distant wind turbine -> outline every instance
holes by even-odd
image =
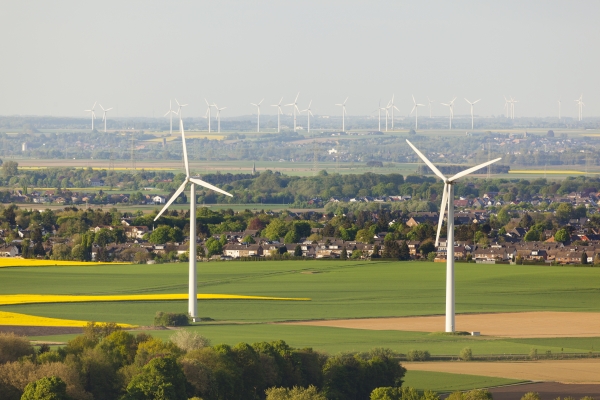
[[[86,112],[91,112],[92,126],[92,132],[94,129],[95,111],[96,102],[95,102],[92,108],[88,110],[83,110]]]
[[[381,131],[381,112],[382,110],[386,111],[386,115],[387,114],[387,110],[385,107],[381,107],[381,100],[379,100],[378,110],[374,110],[378,112],[378,131],[382,132]],[[386,118],[386,126],[387,124],[387,116]]]
[[[510,118],[510,103],[508,99],[504,96],[505,101],[504,108],[507,111],[505,112],[506,118]]]
[[[277,107],[278,127],[278,133],[280,133],[280,116],[283,112],[282,113],[281,105],[283,98],[283,97],[279,100],[281,101],[277,104],[273,105],[270,106]]]
[[[220,114],[222,110],[226,109],[226,107],[219,108],[214,102],[213,105],[215,108],[217,112],[216,117],[218,124],[218,133],[220,133]]]
[[[299,91],[293,103],[287,104],[284,106],[290,106],[292,107],[293,121],[293,128],[295,132],[296,130],[296,120],[297,116],[296,112],[298,112],[300,111],[297,105],[297,101],[299,96]]]
[[[435,247],[439,247],[439,239],[445,211],[447,210],[447,231],[446,254],[447,261],[446,280],[446,307],[445,332],[454,332],[456,328],[455,323],[455,291],[454,266],[454,183],[460,178],[470,174],[486,166],[502,159],[498,158],[460,172],[448,179],[411,143],[407,140],[408,144],[429,167],[444,183],[443,193],[440,208]]]
[[[558,105],[558,117],[560,121],[561,119],[561,99],[559,96]]]
[[[391,129],[393,132],[394,128],[394,109],[401,111],[395,106],[394,101],[394,99],[395,95],[393,94],[392,98],[389,104],[389,106],[391,110]]]
[[[339,104],[334,104],[337,106],[341,106],[342,108],[342,132],[345,132],[345,120],[346,110],[346,106],[345,106],[348,99],[348,97],[347,97],[344,102]]]
[[[208,124],[208,131],[210,134],[211,130],[211,111],[212,105],[208,102],[206,98],[205,97],[205,101],[207,105],[207,110],[205,114],[204,118],[207,118]]]
[[[191,183],[190,190],[190,214],[189,255],[188,312],[194,322],[197,322],[197,280],[196,257],[196,241],[197,237],[196,232],[196,198],[195,189],[196,185],[202,186],[228,196],[233,197],[230,193],[199,179],[191,177],[189,167],[183,123],[180,118],[180,129],[182,137],[183,154],[186,176],[184,181],[157,215],[153,221],[157,221],[161,216],[185,189],[188,183]]]
[[[453,109],[454,101],[456,100],[456,96],[453,100],[448,103],[441,103],[442,105],[450,107],[449,108],[449,128],[451,131],[452,127],[453,113]]]
[[[176,114],[179,116],[180,121],[182,121],[182,112],[181,112],[183,107],[187,106],[189,104],[181,104],[175,99],[178,106],[178,110]]]
[[[107,112],[113,109],[113,108],[104,109],[100,103],[100,106],[103,111],[103,116],[102,120],[104,123],[104,131],[106,134],[106,123],[107,117],[106,119]]]
[[[414,97],[414,95],[412,95],[414,105],[412,110],[411,111],[410,115],[412,115],[413,111],[415,112],[415,131],[419,130],[418,129],[418,107],[421,106],[425,106],[422,104],[417,103]]]
[[[172,118],[173,114],[177,115],[177,114],[172,108],[172,102],[170,99],[170,107],[168,112],[163,116],[165,116],[169,115],[170,119],[170,135],[172,135]]]
[[[257,132],[260,132],[260,106],[263,101],[264,101],[264,97],[260,102],[256,103],[251,103],[249,104],[253,105],[257,107],[257,114],[258,112],[257,119]]]
[[[470,101],[465,98],[465,101],[470,104],[470,110],[472,122],[472,131],[474,128],[474,104],[475,104],[481,100],[482,99],[479,99],[471,103]]]
[[[432,118],[432,109],[431,104],[434,102],[428,98],[430,97],[427,97],[428,101],[428,105],[429,109],[430,118]]]
[[[305,112],[307,112],[307,119],[308,133],[310,133],[310,119],[311,115],[313,115],[311,109],[312,100],[310,100],[308,107],[300,112],[300,113]]]
[[[582,116],[583,108],[585,105],[582,100],[582,94],[581,94],[579,99],[575,100],[576,103],[577,101],[578,109],[578,120],[581,121],[582,121]]]

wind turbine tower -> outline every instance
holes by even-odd
[[[165,116],[169,115],[170,119],[170,135],[172,135],[172,118],[173,114],[177,115],[177,113],[176,112],[172,110],[172,102],[170,99],[170,107],[168,112],[163,116]]]
[[[311,115],[313,115],[311,109],[312,100],[310,100],[309,104],[307,108],[307,109],[300,111],[303,112],[307,112],[307,121],[308,133],[310,133],[310,119]]]
[[[561,99],[559,96],[558,105],[558,116],[560,122],[561,119]]]
[[[299,96],[299,91],[293,103],[287,104],[284,106],[290,106],[292,107],[293,121],[293,125],[294,133],[296,130],[296,120],[297,116],[296,112],[298,112],[300,111],[297,105],[297,101]]]
[[[410,115],[412,115],[413,111],[415,112],[415,131],[419,130],[418,129],[418,108],[419,106],[423,106],[425,105],[416,103],[416,101],[414,97],[414,95],[412,95],[414,105],[412,110],[411,111]]]
[[[581,121],[582,121],[582,116],[583,106],[585,106],[585,105],[582,100],[582,94],[581,94],[579,99],[575,100],[576,103],[577,101],[578,109],[578,120]]]
[[[212,105],[210,104],[209,103],[205,97],[205,101],[207,105],[207,110],[204,117],[207,118],[208,124],[208,131],[210,134],[211,130],[211,111]]]
[[[283,114],[281,107],[281,103],[282,103],[283,98],[282,96],[279,103],[271,106],[276,107],[277,107],[278,126],[277,131],[279,134],[280,132],[280,115]]]
[[[218,124],[218,133],[220,133],[220,114],[222,110],[226,109],[226,107],[219,108],[214,102],[213,105],[216,109],[217,112],[216,117]]]
[[[465,101],[470,104],[470,110],[472,122],[472,131],[474,128],[474,104],[475,104],[481,100],[482,99],[479,99],[471,103],[470,101],[465,98]]]
[[[92,108],[87,110],[83,110],[86,112],[91,112],[92,126],[92,132],[94,129],[95,111],[96,102],[95,102]]]
[[[432,118],[432,108],[431,104],[434,102],[428,98],[430,97],[427,97],[428,101],[428,105],[429,109],[430,119]]]
[[[346,108],[345,106],[348,99],[348,96],[343,103],[339,104],[334,104],[337,106],[341,106],[342,108],[342,132],[345,132],[345,122]]]
[[[107,117],[106,119],[107,112],[113,109],[113,108],[104,109],[100,103],[100,106],[103,111],[103,117],[102,121],[104,122],[104,131],[106,134],[106,123]]]
[[[260,102],[256,103],[249,103],[257,107],[257,133],[261,132],[260,131],[260,106],[263,101],[264,101],[264,97]]]
[[[228,196],[233,197],[231,194],[215,186],[196,178],[192,178],[190,174],[183,123],[180,119],[180,129],[182,137],[183,154],[186,176],[185,180],[157,215],[153,221],[157,221],[161,216],[185,189],[188,183],[191,183],[190,190],[190,217],[189,264],[188,293],[188,312],[194,322],[198,321],[197,306],[197,279],[196,256],[196,242],[197,238],[196,231],[196,196],[195,191],[196,185],[202,186]]]
[[[442,105],[450,107],[449,108],[449,128],[451,131],[452,127],[453,113],[453,109],[454,101],[456,100],[456,96],[453,100],[448,103],[441,103]]]
[[[454,183],[460,178],[470,174],[486,166],[495,163],[502,158],[498,158],[460,172],[450,178],[446,178],[414,145],[407,140],[408,144],[416,153],[444,183],[444,186],[437,231],[435,247],[439,247],[439,238],[446,209],[448,213],[447,220],[447,246],[446,293],[446,309],[445,332],[455,332],[456,328],[455,323],[455,292],[454,267]]]
[[[394,99],[395,95],[393,94],[392,98],[389,104],[389,106],[391,110],[391,129],[393,132],[394,128],[394,109],[401,111],[395,106],[394,101]]]

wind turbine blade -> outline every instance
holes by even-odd
[[[432,170],[435,174],[445,182],[447,180],[445,176],[420,152],[410,141],[406,140],[406,141],[409,145],[417,154]]]
[[[103,111],[107,111],[105,110],[104,109],[100,103],[100,107]]]
[[[299,91],[295,99],[294,103],[296,103],[299,96]]]
[[[464,98],[467,103],[472,104],[468,99]]]
[[[205,97],[205,101],[208,107],[210,107],[211,106]]]
[[[94,109],[97,103],[98,102],[95,102],[92,108],[92,111]]]
[[[215,191],[228,196],[233,197],[233,195],[217,187],[199,179],[195,178],[190,178],[189,180],[193,183],[204,187]]]
[[[412,114],[416,108],[417,107],[416,104],[413,106],[413,108],[410,113],[411,116]],[[387,114],[388,110],[387,112],[387,106],[385,109]]]
[[[456,180],[467,175],[493,163],[497,162],[503,158],[498,158],[493,160],[492,160],[479,165],[468,169],[461,172],[455,175],[448,180],[452,182]]]
[[[181,105],[179,104],[177,99],[175,99],[178,106],[181,107]]]
[[[264,97],[258,104],[259,105],[264,101]]]
[[[306,109],[310,109],[310,107],[312,103],[312,98],[309,102],[308,108]]]
[[[256,106],[258,105],[254,103],[250,103],[251,105]]]
[[[444,214],[447,206],[448,196],[447,184],[445,182],[444,184],[442,200],[440,207],[440,212],[437,230],[437,231],[435,244],[436,250],[439,245],[439,239],[442,226],[443,222]]]
[[[413,104],[414,102],[416,105],[416,101],[413,94],[412,96],[413,100]]]
[[[155,221],[159,219],[160,217],[169,207],[185,189],[186,185],[188,181],[186,179],[173,195],[161,210],[157,215],[154,220]]]
[[[392,107],[398,111],[400,111],[395,105]]]
[[[344,102],[343,104],[345,105],[349,97],[347,97]]]
[[[479,99],[477,100],[472,104],[475,104],[481,100],[482,99]]]
[[[186,172],[186,177],[190,176],[188,160],[187,149],[185,138],[183,123],[180,119],[180,129],[182,137],[183,152],[185,168]]]

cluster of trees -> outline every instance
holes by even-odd
[[[186,400],[195,396],[204,400],[257,399],[277,400],[293,391],[312,392],[316,399],[347,400],[368,398],[375,389],[382,387],[391,389],[401,387],[405,370],[395,358],[397,354],[385,349],[375,349],[366,353],[330,356],[310,349],[295,349],[283,342],[240,343],[232,347],[224,344],[212,346],[205,338],[189,331],[179,331],[167,342],[142,333],[133,335],[111,324],[101,326],[91,323],[82,335],[70,340],[66,346],[51,351],[47,345],[35,351],[26,339],[12,334],[0,334],[0,398],[6,400],[37,399],[36,394],[44,391],[56,394],[52,399],[111,400],[139,400],[153,398]],[[432,395],[426,399],[439,399]]]

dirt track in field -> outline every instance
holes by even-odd
[[[524,380],[558,382],[568,384],[600,384],[600,359],[586,359],[584,360],[554,360],[510,362],[402,362],[403,366],[409,370],[431,371],[497,377]]]
[[[558,312],[524,312],[520,313],[466,314],[456,315],[456,330],[469,332],[476,331],[482,335],[503,337],[520,338],[567,337],[595,337],[600,336],[600,313]],[[420,317],[382,318],[333,320],[291,322],[286,324],[335,327],[355,329],[378,330],[390,330],[432,332],[443,331],[445,326],[445,316],[427,316]]]

